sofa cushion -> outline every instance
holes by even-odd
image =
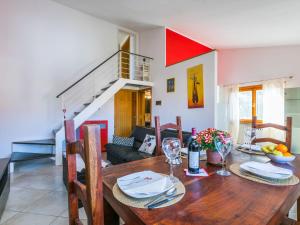
[[[143,143],[144,139],[146,135],[146,134],[155,135],[155,129],[153,128],[148,128],[144,127],[136,126],[133,131],[131,135],[131,137],[134,137],[135,138],[135,142],[138,142]]]
[[[138,151],[141,152],[142,152],[152,155],[154,151],[156,144],[156,137],[153,135],[146,134],[145,138],[142,145],[141,146]]]
[[[133,146],[133,147],[136,152],[140,148],[143,143],[144,139],[146,135],[146,134],[155,135],[155,129],[153,128],[148,128],[144,127],[136,126],[133,131],[131,135],[131,137],[134,137],[135,139]]]
[[[134,141],[134,137],[129,138],[127,137],[121,137],[114,135],[113,136],[113,144],[126,146],[133,147]]]

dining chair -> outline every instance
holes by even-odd
[[[270,128],[274,128],[280,130],[285,131],[286,135],[285,141],[281,141],[273,138],[255,138],[252,142],[253,144],[261,142],[270,142],[276,144],[283,144],[287,146],[290,152],[291,148],[291,144],[292,130],[292,117],[287,117],[287,121],[285,126],[271,123],[259,124],[257,122],[257,118],[255,115],[252,120],[252,128],[259,129]]]
[[[255,138],[252,143],[266,142],[270,142],[276,144],[283,144],[287,146],[289,150],[290,151],[291,151],[291,147],[292,127],[292,117],[287,117],[286,125],[285,126],[271,123],[259,124],[257,122],[257,118],[255,115],[252,120],[252,128],[258,129],[269,128],[274,128],[280,130],[285,131],[286,135],[285,141],[281,141],[276,139],[270,138]],[[282,225],[300,225],[300,222],[298,222],[287,217],[285,217],[281,224]],[[299,209],[298,211],[297,209],[297,213],[300,213]],[[299,198],[298,201],[299,203]]]
[[[78,207],[78,199],[80,199],[86,212],[89,225],[104,225],[103,198],[102,172],[101,163],[100,136],[100,127],[95,125],[84,126],[84,143],[77,141],[75,137],[74,122],[73,120],[67,120],[64,122],[65,128],[66,150],[67,156],[68,182],[68,194],[69,216],[69,225],[83,225],[79,218]],[[85,184],[84,184],[77,180],[76,163],[76,154],[80,155],[85,163],[86,171]]]
[[[161,132],[168,129],[173,129],[177,131],[178,133],[178,138],[180,141],[182,146],[183,141],[182,128],[181,121],[181,117],[179,116],[176,117],[176,124],[172,123],[167,123],[163,125],[160,125],[160,120],[159,116],[155,116],[155,126],[156,144],[156,156],[162,155],[161,142],[162,144],[161,137]]]

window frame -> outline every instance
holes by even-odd
[[[257,103],[256,98],[256,92],[259,90],[263,90],[263,86],[261,85],[252,85],[250,86],[244,86],[239,88],[239,92],[243,92],[250,91],[252,94],[252,107],[251,105],[252,113],[252,118],[257,115],[257,111],[256,104]],[[252,123],[252,119],[240,119],[240,123],[243,124],[248,124]],[[257,120],[258,125],[263,123],[263,120]]]

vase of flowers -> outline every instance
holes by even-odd
[[[214,165],[221,165],[222,161],[222,159],[220,155],[217,150],[216,150],[214,141],[215,139],[219,139],[221,141],[225,141],[224,139],[228,137],[230,137],[230,135],[228,132],[215,129],[216,128],[209,128],[207,129],[202,131],[197,134],[197,140],[198,142],[201,146],[202,150],[205,150],[207,154],[207,162]]]

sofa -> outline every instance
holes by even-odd
[[[151,135],[155,135],[155,128],[150,128],[138,126],[136,126],[133,131],[130,137],[134,137],[134,142],[133,147],[124,146],[111,143],[106,144],[107,158],[110,162],[114,165],[147,158],[155,156],[156,152],[156,148],[154,151],[152,155],[146,153],[140,152],[138,150],[142,144],[146,135],[147,134]],[[162,139],[166,137],[177,137],[177,131],[173,130],[166,130],[161,133],[161,139]],[[183,143],[186,145],[191,134],[192,133],[183,131]]]
[[[134,137],[134,142],[133,147],[131,147],[109,143],[105,145],[107,153],[107,159],[114,165],[128,162],[132,161],[139,160],[155,156],[156,152],[154,151],[152,155],[144,153],[137,151],[142,144],[146,135],[147,134],[151,135],[155,135],[155,128],[151,128],[136,126],[133,131],[130,137]],[[78,163],[83,160],[77,159],[77,178],[80,182],[84,183],[85,177],[85,173],[83,163]],[[65,185],[67,186],[67,165],[66,156],[65,152],[62,156],[63,166],[63,180]],[[161,138],[170,137],[177,137],[177,131],[173,130],[166,130],[161,133]],[[187,145],[188,140],[192,133],[183,131],[183,144]]]

